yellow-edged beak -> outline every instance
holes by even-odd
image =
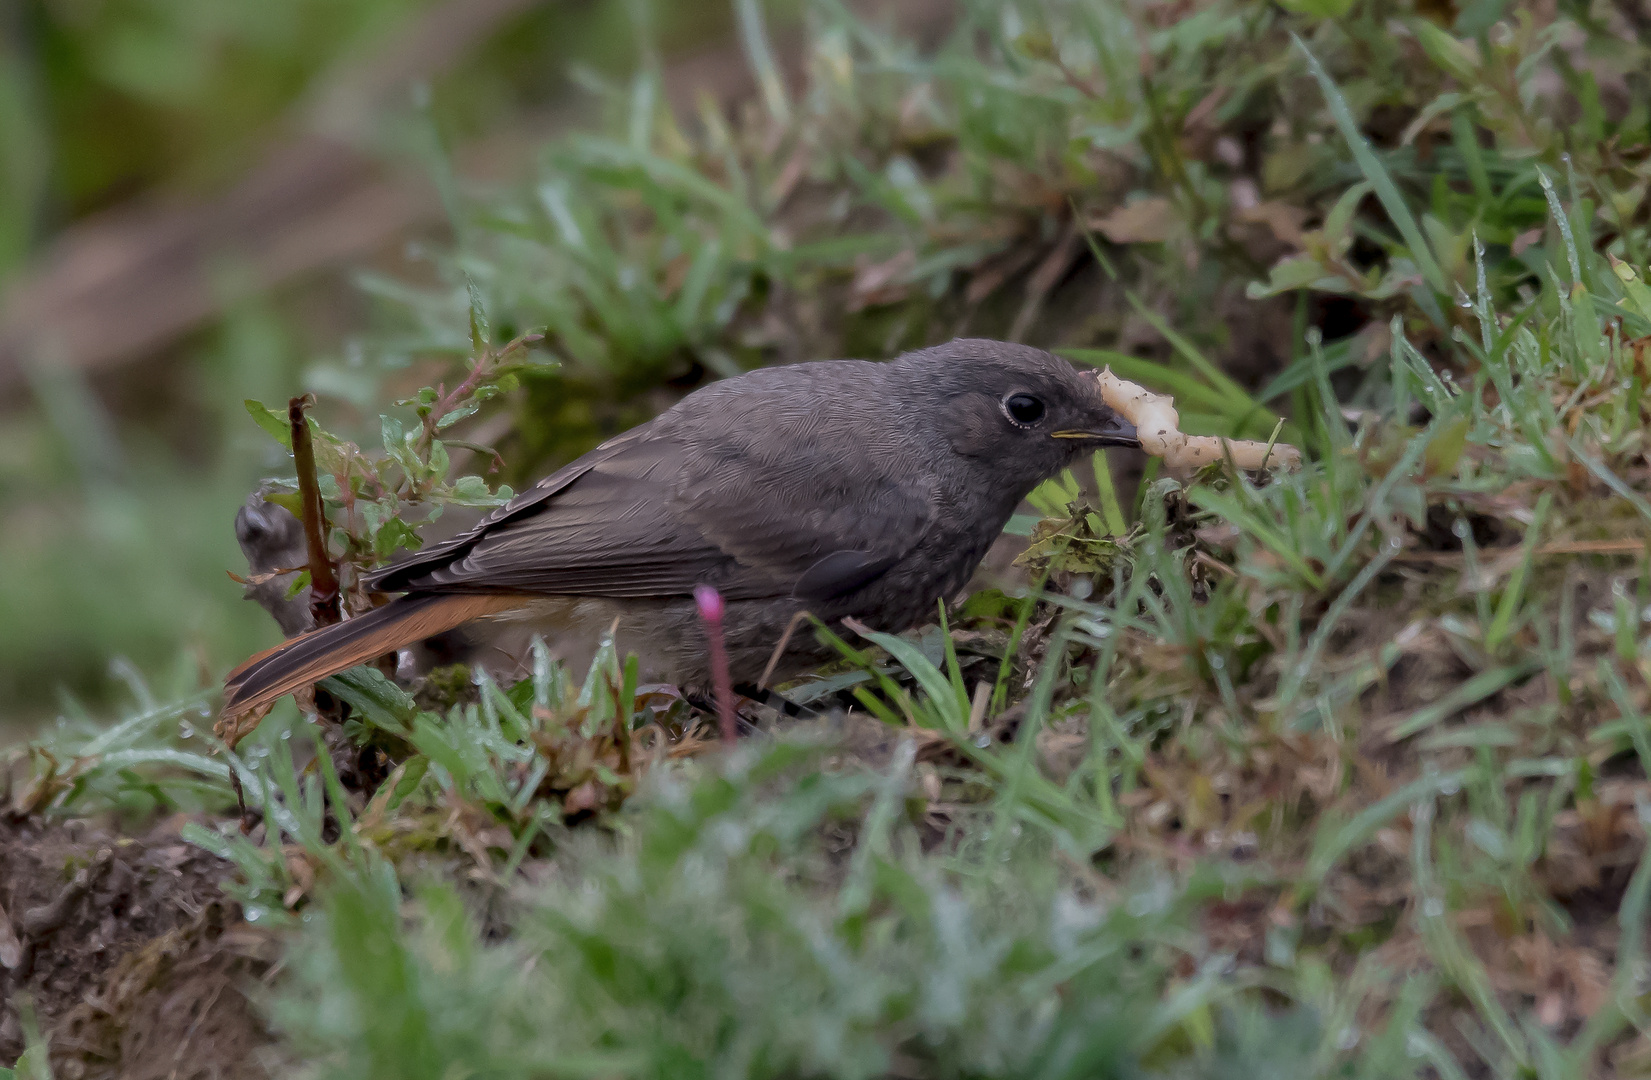
[[[1140,443],[1136,428],[1121,417],[1115,415],[1094,430],[1071,429],[1053,432],[1052,438],[1090,440],[1102,446],[1140,447]]]

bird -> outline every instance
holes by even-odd
[[[1140,446],[1133,426],[1102,400],[1097,381],[1044,349],[985,339],[960,339],[883,361],[821,360],[758,369],[702,386],[651,420],[621,433],[516,495],[469,529],[370,573],[366,585],[396,598],[341,623],[312,630],[247,660],[226,677],[224,713],[241,715],[331,675],[471,623],[528,627],[548,638],[593,640],[606,634],[639,656],[654,681],[701,688],[710,686],[708,640],[693,596],[707,585],[723,597],[728,669],[734,684],[756,682],[799,612],[840,628],[845,620],[896,634],[919,624],[963,588],[1021,501],[1036,485],[1100,446]],[[830,656],[829,646],[812,633],[789,637],[777,674],[791,678]]]

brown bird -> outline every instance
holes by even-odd
[[[320,679],[475,620],[515,621],[552,639],[593,641],[617,623],[616,641],[640,654],[651,678],[699,688],[709,686],[706,638],[692,596],[697,585],[711,585],[726,599],[725,632],[733,681],[755,682],[795,614],[805,609],[830,625],[849,617],[893,633],[919,623],[964,586],[1020,501],[1038,483],[1098,446],[1139,446],[1133,427],[1102,401],[1096,382],[1042,349],[987,340],[959,340],[880,363],[839,359],[763,369],[702,387],[661,415],[610,440],[523,492],[467,531],[371,575],[370,588],[404,595],[361,616],[302,635],[245,662],[226,679],[226,713],[239,714]],[[812,634],[798,633],[778,671],[792,675],[829,655]]]

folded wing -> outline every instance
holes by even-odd
[[[866,585],[891,567],[917,543],[935,515],[935,494],[927,478],[898,475],[900,456],[887,441],[844,445],[812,416],[766,415],[762,439],[752,438],[753,427],[724,409],[723,424],[656,421],[612,441],[527,491],[469,531],[376,575],[374,588],[418,592],[505,592],[631,598],[686,596],[699,584],[713,585],[729,599],[776,597],[823,600]],[[781,439],[773,429],[790,425]]]

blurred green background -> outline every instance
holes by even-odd
[[[96,706],[137,669],[172,691],[195,687],[277,634],[224,571],[244,568],[233,534],[233,515],[254,481],[287,468],[278,449],[246,419],[241,399],[281,400],[303,388],[322,390],[322,421],[348,435],[377,420],[379,369],[362,361],[357,338],[375,324],[374,304],[356,276],[367,269],[404,280],[429,276],[422,245],[449,243],[449,188],[508,181],[546,138],[601,109],[597,88],[646,64],[679,63],[687,87],[748,75],[733,37],[734,9],[719,0],[263,0],[21,0],[0,12],[0,600],[0,741],[57,711],[65,693]],[[766,9],[783,26],[787,8]]]

